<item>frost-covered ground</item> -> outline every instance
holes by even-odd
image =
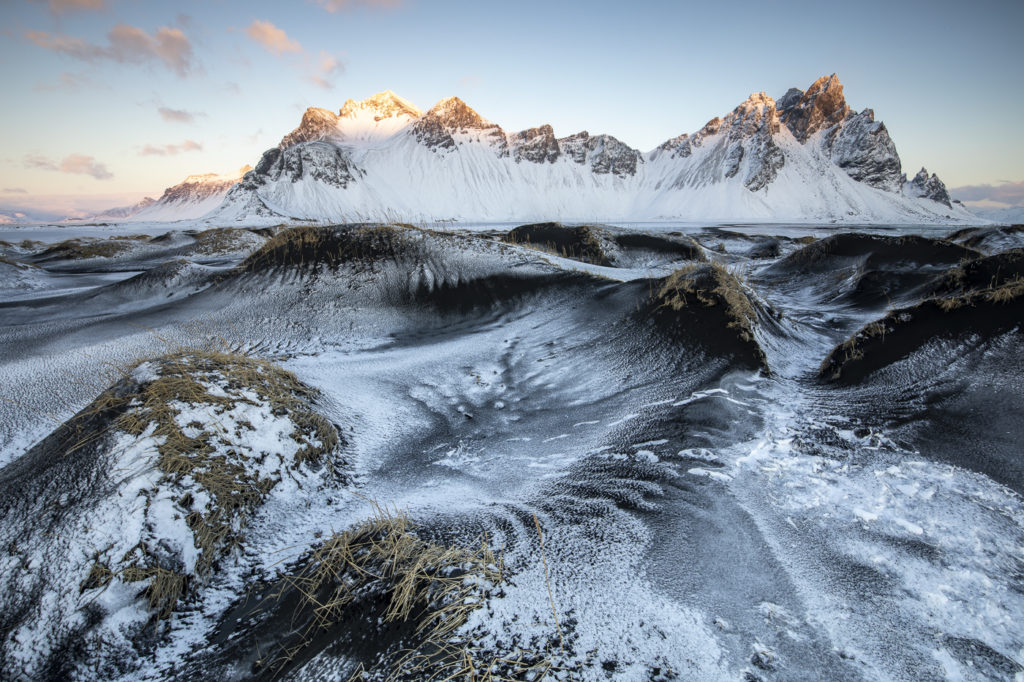
[[[837,242],[810,257],[811,242],[836,233],[830,226],[629,225],[668,241],[623,247],[614,228],[596,235],[607,264],[583,263],[569,245],[556,253],[496,239],[515,225],[491,224],[445,233],[397,227],[400,248],[368,248],[357,258],[328,263],[313,249],[292,260],[271,255],[236,266],[270,236],[244,230],[216,242],[180,226],[158,240],[127,240],[110,255],[48,252],[48,244],[69,238],[63,229],[18,230],[1,255],[16,263],[0,283],[0,508],[5,511],[0,677],[15,679],[243,679],[290,628],[291,613],[281,605],[250,625],[234,625],[240,603],[332,533],[351,528],[373,515],[372,501],[408,512],[425,540],[468,547],[483,537],[502,554],[506,577],[458,629],[476,658],[545,660],[555,679],[695,680],[1024,679],[1024,427],[1024,352],[1019,303],[1006,303],[1004,326],[931,335],[858,381],[837,383],[819,377],[819,367],[835,346],[887,312],[932,295],[934,282],[966,260],[1024,246],[1019,233],[970,233],[976,248],[898,239],[907,234],[938,236],[935,228],[871,229],[889,241]],[[216,432],[214,453],[252,454],[256,475],[275,484],[247,518],[242,543],[224,551],[211,578],[202,577],[188,525],[174,511],[189,491],[188,509],[206,509],[201,486],[160,478],[160,435],[114,425],[111,445],[95,457],[66,456],[40,442],[113,385],[152,380],[153,364],[122,374],[133,363],[177,348],[212,345],[272,360],[319,393],[310,406],[339,430],[339,476],[296,460],[298,421],[222,376],[202,379],[213,403],[174,402],[175,423],[190,437]],[[720,263],[735,275],[755,314],[748,346],[715,305],[671,311],[658,298],[667,275],[701,258]],[[348,679],[362,663],[372,676],[387,677],[386,655],[354,645],[366,627],[356,623],[329,630],[275,675],[288,679]],[[139,547],[176,558],[194,590],[158,623],[143,581],[85,582],[92,561],[129,565]],[[666,249],[691,238],[700,246],[687,258]],[[227,410],[215,398],[237,394],[249,401]],[[134,225],[89,236],[103,238],[145,231]]]

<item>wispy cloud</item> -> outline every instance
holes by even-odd
[[[360,6],[377,9],[392,9],[398,7],[403,4],[403,0],[315,0],[318,4],[329,12],[334,13],[350,10]]]
[[[247,36],[266,50],[277,57],[283,57],[287,54],[295,54],[293,65],[305,74],[310,81],[325,89],[332,89],[336,77],[344,72],[345,66],[340,57],[323,50],[315,57],[308,53],[300,42],[289,37],[285,31],[268,21],[254,20],[244,31]]]
[[[5,188],[1,190],[5,194],[27,194],[26,190],[22,188]]]
[[[48,5],[51,12],[56,15],[62,14],[66,12],[79,10],[88,11],[100,11],[106,9],[105,0],[45,0]],[[33,0],[37,3],[44,0]]]
[[[984,201],[995,202],[1012,206],[1024,206],[1024,181],[1015,182],[1008,181],[993,185],[989,184],[971,185],[953,188],[949,189],[951,196],[963,201],[980,202]]]
[[[39,155],[28,155],[23,159],[26,167],[67,173],[88,175],[98,180],[111,179],[113,175],[104,164],[97,162],[94,157],[80,154],[71,154],[58,163],[46,157]]]
[[[197,118],[204,115],[202,112],[193,112],[182,109],[175,109],[164,106],[159,106],[158,111],[161,117],[165,122],[174,123],[183,123],[190,124],[194,123]]]
[[[180,144],[170,144],[158,146],[149,145],[145,145],[139,154],[143,156],[153,155],[164,156],[171,156],[190,151],[202,151],[202,145],[195,141],[187,139]]]
[[[107,35],[108,45],[93,44],[78,38],[37,31],[28,31],[24,36],[37,46],[81,60],[91,62],[110,60],[121,63],[132,63],[136,64],[160,62],[183,78],[197,69],[192,44],[179,28],[159,27],[153,35],[140,28],[119,23]]]
[[[47,83],[41,82],[36,84],[33,89],[36,91],[66,91],[70,92],[82,89],[108,89],[108,86],[98,83],[84,73],[76,73],[62,72],[58,77],[56,81]]]
[[[279,28],[269,21],[254,20],[245,30],[246,35],[276,56],[291,52],[301,52],[303,49],[300,43],[289,38],[285,31]]]
[[[333,79],[344,72],[345,66],[343,62],[336,56],[321,50],[317,60],[310,73],[310,79],[316,84],[325,89],[332,89],[334,86]]]

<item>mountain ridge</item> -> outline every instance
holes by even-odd
[[[675,136],[645,153],[610,135],[580,132],[558,138],[549,123],[511,133],[481,115],[459,97],[446,97],[425,111],[387,89],[359,102],[349,98],[339,110],[308,107],[297,126],[226,191],[220,204],[206,203],[205,221],[237,222],[279,220],[347,221],[392,219],[473,221],[554,219],[570,221],[654,220],[887,223],[978,222],[978,218],[950,199],[944,183],[932,173],[908,180],[888,130],[869,108],[857,112],[847,104],[842,83],[835,74],[818,78],[805,90],[791,88],[777,100],[762,92],[753,93],[726,115],[713,117],[700,130]],[[156,203],[184,208],[187,203],[162,199]],[[183,217],[196,218],[198,208],[190,208]]]

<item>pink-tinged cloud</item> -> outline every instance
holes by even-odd
[[[78,154],[71,154],[58,163],[46,157],[38,155],[27,155],[24,160],[25,167],[68,173],[88,175],[98,180],[109,179],[115,177],[109,171],[104,164],[97,162],[94,157]]]
[[[344,72],[345,66],[343,62],[336,56],[322,50],[310,75],[310,79],[316,84],[325,89],[331,89],[335,86],[332,79]]]
[[[5,194],[27,194],[27,190],[20,188],[5,188],[1,190]]]
[[[277,56],[290,52],[302,52],[302,45],[287,36],[286,32],[267,21],[254,20],[245,30],[248,37],[258,43],[268,51]]]
[[[62,14],[66,12],[79,10],[84,11],[100,11],[105,9],[105,0],[46,0],[51,12],[56,15]]]
[[[377,9],[392,9],[401,5],[404,0],[315,0],[318,4],[329,12],[333,13],[350,10],[360,6]]]
[[[202,145],[192,140],[186,140],[180,144],[171,144],[159,146],[147,145],[140,151],[140,155],[145,156],[150,155],[171,156],[190,151],[202,151]]]
[[[196,69],[192,45],[186,35],[178,28],[160,27],[151,35],[141,28],[120,24],[113,27],[108,34],[109,45],[92,44],[81,39],[62,35],[54,35],[38,31],[30,31],[25,34],[27,39],[37,46],[81,60],[92,62],[103,60],[139,64],[153,62],[160,62],[183,78]]]
[[[965,201],[980,202],[984,201],[995,202],[1012,206],[1024,206],[1024,181],[1018,182],[1005,182],[995,185],[985,184],[964,186],[950,189],[949,191],[952,197]]]
[[[196,118],[203,115],[202,113],[192,112],[181,109],[175,109],[162,106],[157,109],[161,117],[165,122],[174,123],[183,123],[190,124],[194,123]]]

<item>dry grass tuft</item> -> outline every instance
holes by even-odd
[[[94,561],[85,580],[81,583],[80,590],[81,591],[106,587],[116,575],[106,564],[98,561]]]
[[[954,295],[937,297],[926,300],[935,304],[944,312],[950,312],[966,306],[973,306],[979,303],[1004,304],[1014,301],[1024,296],[1024,278],[1018,275],[1010,279],[1006,279],[997,284],[994,280],[989,286],[971,289]],[[947,281],[955,283],[957,274],[953,273]]]
[[[302,643],[285,651],[271,665],[281,670],[316,634],[344,620],[348,609],[359,609],[369,595],[382,595],[381,624],[412,624],[416,647],[401,654],[392,664],[388,679],[462,679],[472,670],[474,679],[498,679],[482,675],[481,663],[473,660],[473,642],[461,639],[456,632],[483,603],[488,588],[504,582],[502,560],[492,552],[484,536],[476,548],[445,547],[422,540],[414,534],[415,527],[406,514],[374,505],[374,516],[350,530],[334,534],[299,563],[301,569],[283,579],[279,594],[292,589],[300,595],[295,620],[302,614],[308,624],[301,633]],[[365,670],[352,679],[365,679]]]
[[[655,297],[659,307],[667,307],[677,311],[695,303],[708,308],[723,304],[728,320],[727,327],[736,330],[743,341],[753,341],[753,324],[756,320],[756,311],[744,290],[744,286],[738,275],[719,263],[715,262],[709,265],[691,264],[677,270],[667,277]]]
[[[999,286],[983,290],[980,294],[988,301],[992,303],[1004,304],[1017,299],[1024,295],[1024,278],[1018,276],[1013,279],[1005,282]]]
[[[10,265],[18,269],[25,269],[34,268],[38,270],[39,266],[34,264],[12,259],[6,257],[0,256],[0,263]]]
[[[181,598],[186,593],[188,586],[188,577],[174,571],[159,567],[141,567],[137,565],[132,565],[125,568],[120,575],[121,579],[127,583],[150,581],[142,593],[147,597],[150,610],[157,614],[158,618],[168,618]]]

